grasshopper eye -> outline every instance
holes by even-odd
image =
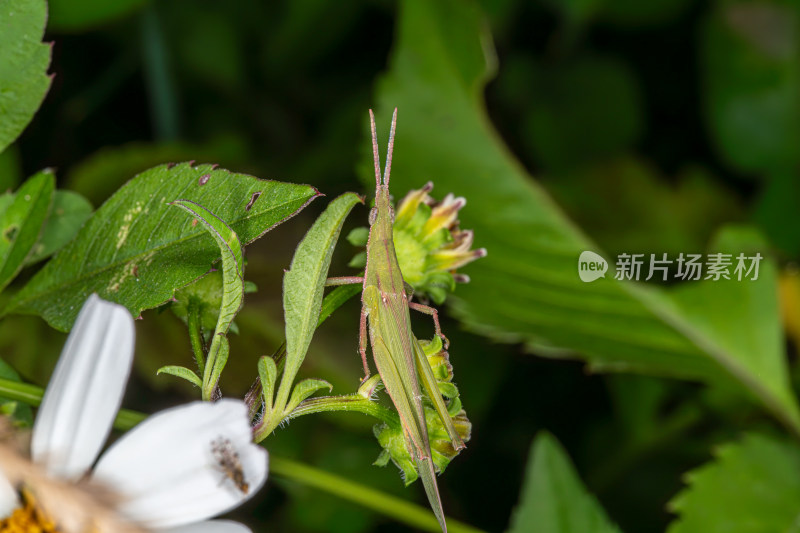
[[[370,211],[368,219],[370,226],[374,224],[374,223],[377,218],[377,207],[372,207]]]

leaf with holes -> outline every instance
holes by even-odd
[[[47,18],[47,6],[45,0],[4,0],[0,5],[0,153],[18,137],[31,120],[41,104],[50,86],[51,78],[47,73],[51,56],[51,47],[41,42]]]
[[[4,312],[38,314],[59,330],[69,329],[86,295],[96,291],[102,298],[125,305],[135,317],[143,310],[156,307],[170,299],[175,291],[206,273],[221,256],[219,247],[199,222],[169,204],[180,198],[192,201],[213,212],[235,232],[243,244],[248,244],[302,209],[319,194],[314,187],[263,180],[206,165],[192,166],[189,162],[176,165],[162,165],[141,173],[126,184],[95,212],[72,241],[49,261],[10,302]]]

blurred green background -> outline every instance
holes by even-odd
[[[721,224],[744,221],[761,229],[780,264],[789,265],[800,256],[800,29],[797,5],[780,1],[603,0],[485,0],[476,4],[449,2],[437,6],[445,42],[459,43],[479,26],[487,73],[472,72],[466,56],[451,55],[455,78],[434,70],[424,90],[403,97],[421,100],[431,91],[447,94],[456,78],[485,101],[486,116],[510,151],[569,217],[607,252],[677,253],[703,251]],[[96,207],[135,173],[163,162],[193,159],[264,178],[313,184],[330,198],[347,190],[370,193],[363,179],[367,149],[367,108],[399,105],[398,136],[404,131],[404,108],[388,70],[402,71],[410,57],[398,52],[400,19],[405,16],[405,47],[419,41],[423,60],[438,53],[428,27],[410,9],[386,0],[269,2],[191,0],[153,1],[52,0],[46,40],[53,41],[53,86],[32,124],[0,161],[10,176],[27,176],[44,167],[56,167],[60,186],[82,192]],[[768,423],[759,411],[722,390],[651,377],[591,374],[581,362],[535,357],[550,354],[515,335],[491,335],[499,344],[447,315],[443,324],[462,397],[473,425],[473,441],[439,481],[447,514],[488,531],[504,531],[518,498],[531,441],[538,430],[547,429],[563,443],[588,487],[625,531],[660,531],[672,518],[664,504],[682,487],[681,473],[709,459],[711,445],[737,435],[742,427]],[[260,290],[247,296],[222,386],[227,395],[242,395],[254,379],[257,356],[273,353],[282,340],[280,280],[297,242],[324,205],[324,198],[247,249],[247,276]],[[300,418],[268,439],[269,449],[424,504],[419,486],[405,490],[394,467],[370,467],[380,450],[372,436],[371,421],[354,414]],[[402,531],[407,529],[340,499],[273,477],[262,494],[235,515],[258,531],[335,532]],[[149,311],[138,324],[137,368],[125,404],[149,412],[196,396],[171,377],[154,375],[163,364],[190,364],[190,347],[184,326],[172,314]],[[340,394],[355,389],[361,370],[357,353],[358,303],[353,300],[319,330],[301,374],[328,379]],[[45,385],[63,339],[36,317],[12,317],[0,323],[0,347],[25,378]],[[463,161],[463,173],[434,192],[463,194],[493,186]],[[426,134],[443,142],[460,143],[457,129],[433,119]],[[399,161],[395,196],[438,175],[405,175]],[[345,275],[354,249],[342,240],[331,273]],[[351,216],[350,227],[366,224],[366,208]],[[469,197],[462,221],[481,205]],[[493,250],[492,241],[476,233],[476,244]],[[423,317],[417,322],[421,336],[431,333]],[[504,297],[486,287],[488,299]],[[469,290],[481,292],[477,277]]]

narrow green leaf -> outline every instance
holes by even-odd
[[[181,378],[200,388],[202,387],[202,381],[193,371],[185,367],[170,365],[159,368],[156,373],[158,375],[163,374],[167,374]]]
[[[670,508],[681,516],[668,529],[668,533],[724,533],[797,532],[800,520],[800,449],[795,443],[764,435],[750,433],[739,442],[725,444],[715,452],[716,459],[687,474],[685,478],[689,487],[677,495],[670,503]]]
[[[236,233],[221,219],[204,207],[189,200],[176,200],[173,204],[192,214],[203,223],[219,246],[222,256],[222,264],[223,282],[221,307],[215,331],[217,335],[226,333],[233,319],[241,307],[244,295],[244,266],[242,246]]]
[[[41,236],[25,262],[25,266],[41,261],[59,250],[75,237],[82,226],[91,215],[93,210],[92,205],[83,197],[77,193],[65,190],[56,190],[53,197],[53,203]]]
[[[324,288],[333,251],[340,233],[342,224],[354,205],[362,201],[357,194],[347,193],[332,201],[311,227],[297,248],[290,268],[284,275],[283,287],[286,345],[286,361],[276,403],[279,408],[285,405],[294,378],[305,356],[313,334],[319,321]]]
[[[86,294],[96,292],[103,298],[125,305],[135,317],[143,310],[156,307],[169,300],[177,289],[202,276],[220,256],[219,248],[203,226],[168,204],[180,198],[194,202],[214,213],[236,233],[243,244],[250,243],[276,225],[294,215],[319,194],[313,187],[261,180],[248,175],[236,174],[208,165],[182,164],[155,167],[133,178],[96,211],[73,240],[53,257],[12,300],[5,312],[31,313],[40,315],[57,329],[68,330]]]
[[[566,453],[554,437],[548,433],[542,431],[535,439],[532,446],[519,503],[512,516],[509,533],[527,533],[533,531],[540,533],[619,533],[619,529],[610,521],[596,500],[584,487]]]
[[[17,275],[38,239],[44,225],[52,199],[55,186],[55,180],[51,170],[43,170],[28,180],[19,188],[11,202],[0,217],[0,266],[0,291]]]
[[[275,385],[277,377],[277,367],[274,359],[268,356],[263,356],[259,359],[258,366],[258,374],[262,389],[262,395],[264,403],[264,407],[265,413],[269,413],[272,409],[275,390]]]
[[[220,375],[227,361],[229,347],[225,337],[232,322],[241,307],[244,296],[244,264],[242,247],[236,233],[222,220],[199,204],[186,200],[176,200],[173,204],[185,210],[199,219],[213,237],[220,249],[222,257],[222,298],[218,318],[207,359],[204,365],[203,386],[203,399],[211,399]]]
[[[303,401],[318,391],[327,388],[329,392],[332,391],[333,386],[328,382],[324,380],[311,378],[300,381],[295,386],[285,409],[285,413],[287,416]]]
[[[485,20],[474,2],[404,0],[390,70],[378,85],[378,98],[384,118],[398,107],[397,144],[403,147],[394,157],[392,183],[396,191],[416,187],[427,177],[436,176],[436,190],[455,193],[468,199],[469,205],[459,212],[461,227],[473,229],[477,246],[487,247],[489,255],[463,269],[473,282],[460,286],[451,300],[454,310],[469,328],[505,342],[524,342],[536,353],[557,357],[584,357],[595,371],[627,371],[737,384],[800,434],[800,413],[788,385],[783,352],[749,343],[733,350],[730,342],[718,342],[729,328],[744,334],[752,327],[750,320],[766,310],[765,304],[774,290],[771,275],[757,281],[736,281],[740,296],[750,291],[752,295],[737,302],[735,313],[723,300],[705,302],[688,314],[683,303],[674,303],[666,291],[615,280],[612,274],[588,284],[578,278],[578,258],[584,250],[600,251],[596,245],[573,225],[511,155],[487,120],[482,97],[484,86],[494,72],[495,63]],[[759,328],[766,332],[766,318],[759,318]]]
[[[51,78],[47,73],[51,56],[51,47],[41,42],[47,18],[47,6],[45,0],[4,0],[0,5],[0,152],[4,151],[21,133],[31,120],[41,104],[50,86]]]

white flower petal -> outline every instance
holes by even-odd
[[[215,520],[181,526],[179,527],[159,530],[159,533],[253,533],[249,528],[240,523],[226,520]]]
[[[247,408],[243,401],[224,399],[215,403],[197,402],[164,411],[150,417],[123,437],[101,457],[94,472],[94,479],[115,489],[124,501],[117,508],[129,518],[148,528],[174,527],[203,520],[223,513],[239,505],[260,489],[267,477],[268,456],[266,450],[253,443]],[[225,440],[237,454],[244,480],[248,486],[245,494],[227,474],[212,451],[212,443],[220,438]]]
[[[0,473],[0,518],[5,518],[11,515],[11,514],[20,504],[18,497],[17,492],[8,480]]]
[[[67,479],[76,479],[82,476],[95,460],[108,435],[121,402],[132,361],[134,342],[134,326],[132,317],[124,307],[101,299],[93,293],[84,305],[68,338],[46,391],[34,425],[31,446],[32,460],[44,466],[50,474]]]

